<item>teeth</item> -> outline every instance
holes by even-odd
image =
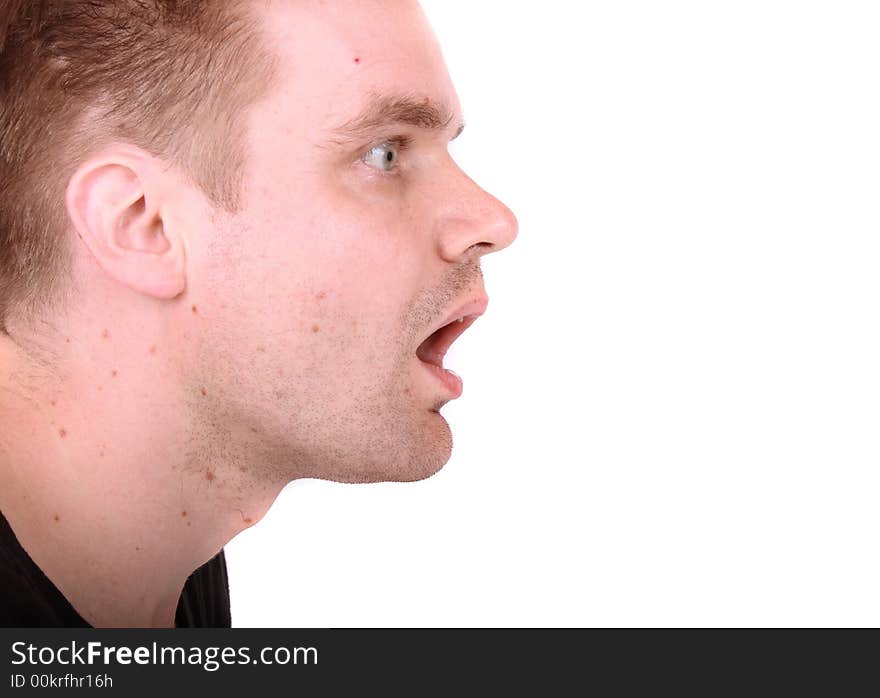
[[[464,317],[462,317],[458,319],[458,322],[461,323],[464,321]]]

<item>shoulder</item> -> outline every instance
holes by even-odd
[[[0,627],[88,627],[84,620],[80,617],[21,547],[5,520],[0,513],[0,593]]]
[[[48,586],[42,574],[37,574],[20,560],[10,555],[5,546],[0,545],[0,587],[4,591],[0,597],[0,627],[68,627],[85,626],[84,621],[76,615],[54,587]]]
[[[227,571],[224,551],[222,549],[218,554],[194,572],[188,579],[184,587],[177,610],[177,627],[231,627],[231,618]]]

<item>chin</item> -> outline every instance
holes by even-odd
[[[342,483],[360,484],[386,482],[416,482],[429,478],[441,470],[448,461],[451,454],[447,453],[447,455],[429,458],[416,462],[411,462],[398,466],[393,466],[386,462],[378,463],[371,467],[347,470],[321,476],[320,478]]]
[[[451,453],[444,457],[435,461],[427,461],[414,467],[409,468],[405,473],[398,473],[396,477],[391,477],[385,478],[385,481],[394,482],[415,482],[427,479],[441,470],[449,460]]]
[[[359,458],[353,458],[351,463],[339,464],[331,471],[326,470],[317,478],[346,483],[413,482],[424,480],[439,472],[450,459],[452,451],[452,435],[448,423],[437,414],[433,414],[437,423],[429,429],[421,432],[418,439],[412,439],[407,443],[400,442],[381,446],[381,452],[377,452],[375,445]]]
[[[439,413],[432,410],[428,419],[407,429],[394,430],[386,427],[367,430],[368,435],[380,437],[364,441],[359,438],[356,444],[349,436],[347,447],[344,451],[336,450],[310,458],[313,467],[300,471],[299,477],[313,478],[347,483],[398,482],[416,482],[427,479],[442,469],[452,455],[452,431],[444,418]]]
[[[432,415],[437,423],[426,435],[427,441],[422,444],[422,448],[410,452],[410,456],[399,477],[388,478],[389,481],[412,482],[426,479],[437,473],[447,464],[451,457],[453,443],[451,430],[447,422],[437,412]],[[419,454],[418,458],[415,454]]]

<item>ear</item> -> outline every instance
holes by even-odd
[[[170,230],[163,219],[162,175],[163,169],[156,159],[140,150],[121,146],[88,159],[78,168],[69,181],[66,192],[66,206],[72,225],[97,262],[108,276],[138,292],[163,299],[172,299],[185,290],[185,253],[181,231]]]

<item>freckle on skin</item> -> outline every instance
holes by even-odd
[[[319,327],[317,324],[314,324],[311,329],[313,333],[318,333],[320,328]]]
[[[190,527],[191,525],[191,521],[187,521],[187,526]]]
[[[56,406],[56,402],[55,400],[51,400],[51,406],[54,407]]]
[[[245,517],[243,520],[245,524],[249,524],[253,523],[253,520],[249,517]]]
[[[318,293],[315,297],[317,301],[323,300],[326,296],[326,292],[323,291]]]
[[[198,309],[196,305],[192,305],[191,309],[193,314],[197,314],[198,313]]]
[[[102,391],[103,389],[104,388],[100,385],[97,386],[98,391]]]
[[[56,523],[60,521],[60,518],[58,514],[55,514],[53,518]]]
[[[205,396],[207,395],[206,390],[203,386],[201,389],[201,393],[204,397]]]
[[[208,481],[213,481],[215,476],[214,475],[209,469],[205,474],[205,479]]]
[[[359,58],[361,57],[355,57],[354,59],[354,63],[357,64],[359,64],[361,59]]]
[[[181,517],[185,518],[186,516],[187,518],[187,513],[185,510],[181,512]]]
[[[102,332],[102,338],[107,339],[109,338],[109,331],[105,328]]]
[[[115,369],[113,370],[112,370],[111,374],[114,378],[118,375],[118,371]]]
[[[152,345],[149,349],[149,353],[151,354],[155,354],[157,349],[156,345]]]
[[[266,347],[261,345],[260,345],[256,347],[256,351],[259,353],[265,353],[266,351]]]
[[[62,429],[59,429],[59,434],[62,439],[66,438],[67,432],[64,428],[60,428]]]

